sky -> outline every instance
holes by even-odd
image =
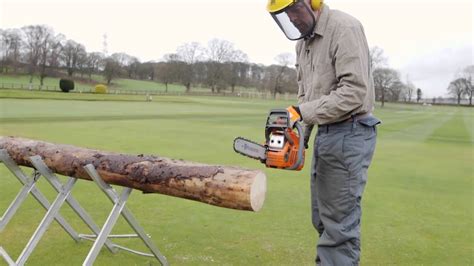
[[[268,65],[276,63],[275,58],[280,53],[294,53],[295,43],[287,39],[265,9],[267,0],[54,0],[0,0],[0,28],[19,28],[26,25],[43,24],[50,26],[58,33],[85,45],[88,52],[103,51],[103,35],[107,35],[107,53],[122,52],[138,57],[141,61],[160,60],[164,54],[175,52],[179,45],[189,42],[198,42],[205,46],[209,40],[215,38],[228,40],[248,55],[251,62]],[[355,17],[362,22],[370,47],[377,46],[383,49],[388,59],[388,65],[400,71],[403,81],[409,80],[422,89],[424,97],[446,96],[448,84],[458,72],[468,65],[474,64],[474,0],[326,0],[325,3],[332,9],[338,9]]]

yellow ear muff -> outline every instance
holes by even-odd
[[[315,11],[321,8],[323,1],[324,0],[311,0],[311,6],[314,11]]]

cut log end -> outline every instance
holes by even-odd
[[[255,176],[255,179],[251,187],[250,192],[250,201],[252,209],[256,212],[260,210],[263,206],[265,198],[266,192],[266,175],[262,172],[261,172]]]

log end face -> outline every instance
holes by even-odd
[[[263,206],[265,200],[267,183],[266,185],[266,176],[264,172],[259,172],[255,177],[254,181],[251,186],[250,193],[250,200],[251,206],[253,211],[258,212]]]

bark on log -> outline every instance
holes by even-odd
[[[141,155],[135,156],[101,151],[66,145],[56,144],[21,138],[0,136],[0,149],[6,149],[9,154],[18,165],[32,167],[29,157],[39,155],[53,172],[63,175],[83,179],[92,180],[82,167],[88,164],[93,164],[106,183],[134,188],[147,193],[157,193],[194,200],[222,207],[243,210],[257,211],[261,209],[265,198],[266,188],[266,176],[262,171],[250,170],[235,167],[213,166],[155,156],[147,156]]]

